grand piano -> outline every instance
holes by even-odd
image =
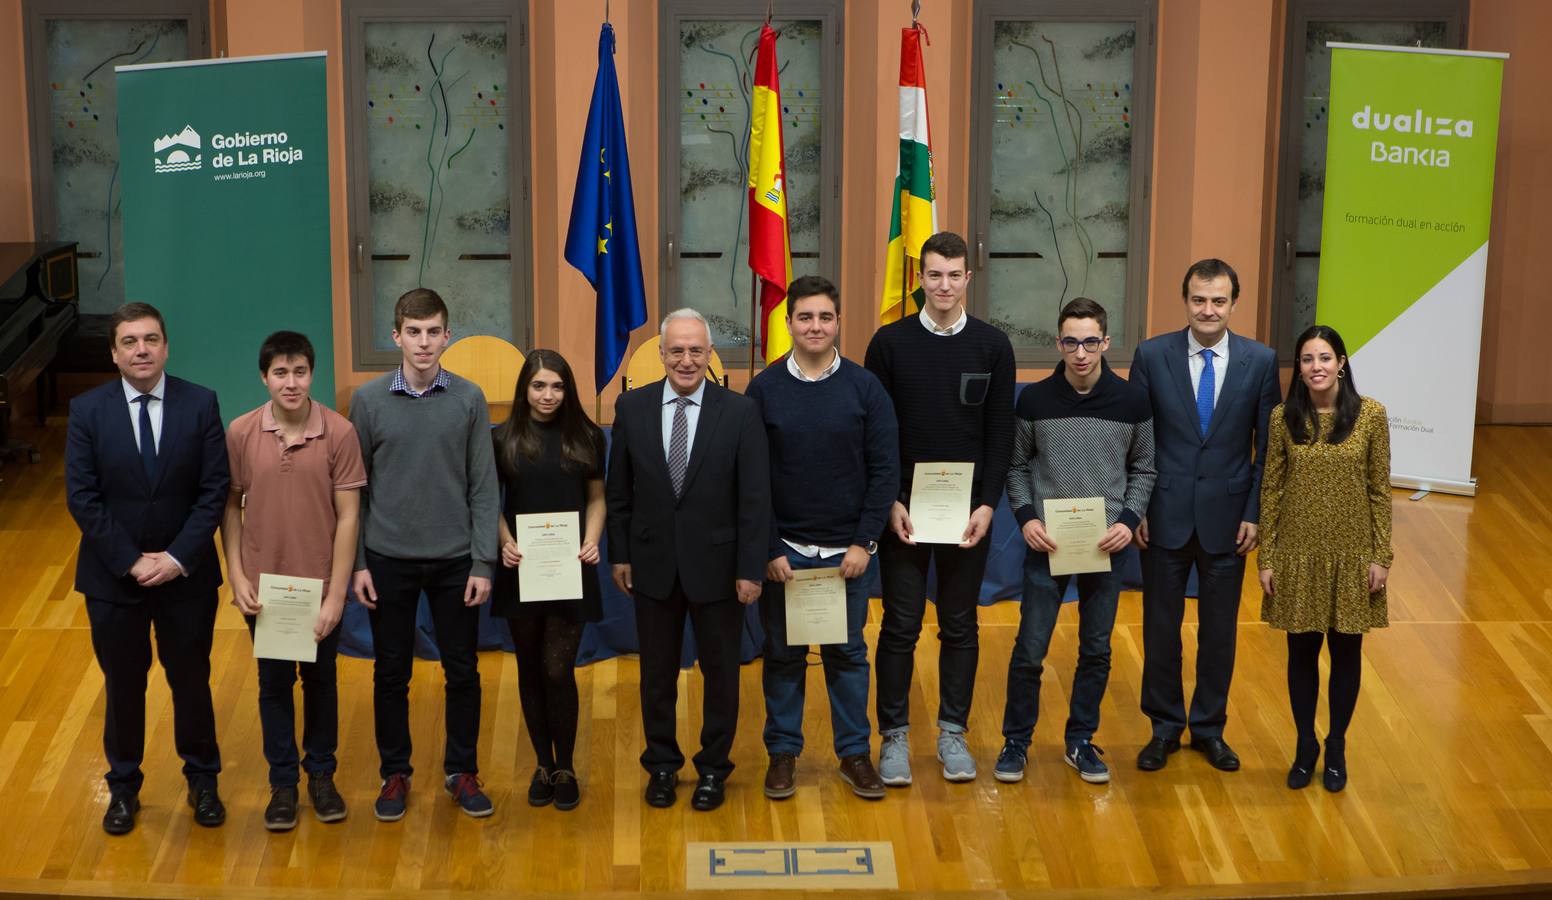
[[[0,243],[0,459],[25,455],[30,462],[39,462],[39,452],[29,444],[9,439],[9,423],[18,397],[28,388],[37,385],[37,418],[42,425],[48,406],[48,379],[41,377],[79,321],[76,242],[49,242],[45,243]]]

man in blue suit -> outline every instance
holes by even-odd
[[[1257,544],[1260,487],[1270,411],[1281,401],[1276,353],[1267,346],[1228,331],[1228,324],[1241,290],[1236,272],[1220,259],[1204,259],[1189,267],[1182,284],[1188,328],[1141,342],[1134,356],[1129,380],[1147,390],[1153,409],[1157,479],[1146,516],[1134,537],[1142,551],[1144,662],[1141,707],[1152,722],[1152,738],[1137,756],[1140,770],[1162,770],[1189,726],[1192,746],[1220,771],[1237,771],[1240,760],[1222,737],[1235,654],[1237,617],[1246,557]],[[1194,565],[1198,574],[1198,646],[1195,687],[1188,714],[1183,695],[1181,629],[1187,578]]]
[[[148,304],[132,303],[119,308],[110,319],[111,353],[122,377],[79,396],[71,403],[66,456],[67,506],[82,532],[74,587],[85,595],[95,654],[104,675],[106,699],[104,740],[110,801],[102,826],[111,835],[133,830],[142,780],[147,676],[151,663],[151,632],[154,626],[158,652],[173,699],[175,744],[188,785],[188,800],[197,823],[210,828],[222,824],[226,814],[216,789],[220,763],[209,682],[211,644],[221,575],[213,536],[221,518],[230,479],[224,431],[214,392],[164,373],[168,350],[165,326],[160,312]]]

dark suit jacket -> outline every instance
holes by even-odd
[[[1240,522],[1257,522],[1269,413],[1281,400],[1276,353],[1267,346],[1230,332],[1228,365],[1206,438],[1201,435],[1188,361],[1187,329],[1142,341],[1134,356],[1128,380],[1145,388],[1152,402],[1157,478],[1148,509],[1149,543],[1169,550],[1184,547],[1194,531],[1208,553],[1232,553]]]
[[[128,605],[155,597],[178,599],[214,593],[222,580],[213,536],[223,513],[230,482],[225,434],[214,391],[168,375],[163,400],[163,421],[155,484],[144,472],[120,378],[74,398],[70,406],[66,459],[67,505],[82,532],[74,588],[89,597]],[[143,552],[169,551],[189,573],[147,590],[126,574]]]
[[[735,597],[735,579],[764,581],[770,518],[768,449],[761,419],[754,401],[707,381],[691,449],[683,496],[675,500],[665,455],[662,415],[663,381],[659,381],[623,394],[617,402],[606,487],[610,562],[632,565],[633,591],[660,600],[670,595],[676,575],[690,603],[705,604]]]

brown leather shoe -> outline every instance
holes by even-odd
[[[881,799],[887,794],[887,788],[871,762],[867,752],[846,757],[841,760],[839,770],[840,778],[849,785],[857,796],[866,799]]]
[[[795,777],[796,756],[788,753],[776,753],[771,755],[764,785],[764,793],[766,797],[774,800],[787,799],[796,793]]]

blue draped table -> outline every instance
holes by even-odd
[[[607,536],[599,544],[603,562],[599,567],[603,590],[603,620],[586,626],[578,653],[578,665],[639,652],[633,602],[616,588],[609,576]],[[980,605],[1021,598],[1023,564],[1026,548],[1004,494],[996,510],[990,537],[992,543],[979,597]],[[341,626],[340,651],[350,656],[370,658],[374,653],[367,609],[352,601],[346,607]],[[513,651],[511,636],[504,622],[491,616],[489,603],[480,609],[479,649]],[[748,608],[741,641],[741,658],[746,663],[759,656],[764,637],[756,604]],[[415,655],[430,659],[438,658],[428,606],[422,601],[417,617]],[[1112,558],[1121,573],[1124,589],[1139,590],[1141,586],[1140,556],[1133,546]],[[691,667],[696,655],[694,639],[687,622],[681,666]],[[877,563],[875,559],[864,576],[871,597],[881,596]],[[929,598],[936,592],[935,574],[929,572]],[[1188,596],[1196,596],[1195,572],[1188,583]],[[1076,585],[1070,585],[1064,600],[1076,599]],[[612,439],[611,429],[604,428],[606,439]]]

